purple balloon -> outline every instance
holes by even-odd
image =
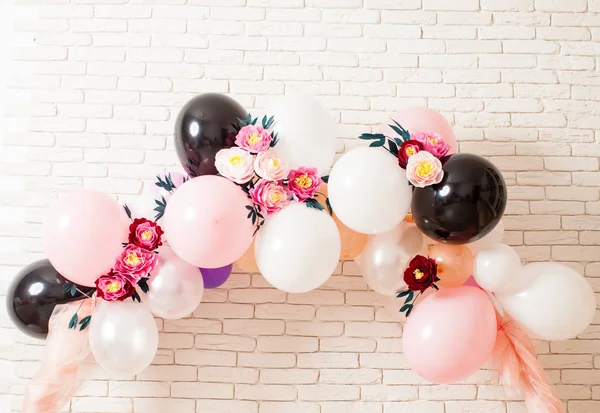
[[[201,273],[203,277],[204,283],[204,288],[209,289],[217,288],[225,283],[228,279],[232,271],[233,263],[223,267],[217,268],[200,268]]]

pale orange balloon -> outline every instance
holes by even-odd
[[[404,220],[405,222],[414,223],[414,220],[412,215],[412,211],[410,208],[409,211],[405,217]]]
[[[256,273],[260,272],[255,259],[254,248],[254,239],[249,249],[245,252],[243,256],[236,261],[235,264],[241,271],[249,273]]]
[[[429,247],[429,257],[435,259],[438,266],[437,275],[440,280],[437,284],[442,287],[449,287],[453,288],[458,287],[464,284],[472,274],[473,266],[473,255],[470,249],[465,245],[452,245],[439,243]]]
[[[340,260],[350,260],[356,258],[364,249],[368,241],[368,235],[356,232],[345,225],[338,219],[334,211],[332,216],[335,222],[341,237],[341,251]],[[325,207],[326,211],[330,211],[329,210],[326,204],[326,199],[328,195],[328,191],[327,184],[323,183],[320,187],[317,194],[315,195],[315,199]]]

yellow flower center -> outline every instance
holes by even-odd
[[[247,143],[251,144],[249,145],[254,145],[263,139],[263,138],[256,133],[251,133],[247,138]]]
[[[425,275],[421,270],[417,269],[415,271],[414,269],[413,275],[414,275],[416,280],[418,280],[422,279]]]
[[[415,154],[416,152],[415,148],[411,146],[410,146],[405,149],[405,154],[410,157],[411,156]]]
[[[279,202],[281,199],[281,194],[278,192],[273,192],[271,195],[271,201],[275,202]]]
[[[434,145],[438,144],[438,139],[431,137],[427,137],[427,141]]]
[[[153,233],[149,230],[145,230],[141,235],[142,239],[144,240],[148,240],[152,238],[153,237]]]
[[[229,160],[230,165],[235,166],[237,166],[243,163],[242,157],[239,155],[234,155],[230,157]]]
[[[121,289],[121,285],[120,283],[116,281],[112,281],[107,285],[106,290],[107,292],[114,293],[120,290]]]
[[[300,188],[305,189],[306,189],[312,186],[313,182],[312,178],[310,178],[307,174],[303,174],[294,179],[294,181]]]
[[[280,163],[278,159],[276,158],[271,158],[269,164],[270,162],[270,166],[276,168],[280,166]]]
[[[416,173],[419,177],[423,178],[426,177],[431,174],[434,168],[433,162],[429,161],[424,161],[420,163],[419,164],[416,169]]]
[[[125,263],[129,265],[136,266],[140,264],[142,262],[139,256],[134,252],[128,252],[128,253],[125,259],[124,260]]]

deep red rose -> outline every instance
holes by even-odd
[[[409,290],[414,291],[424,291],[433,285],[437,280],[437,265],[434,259],[425,257],[421,255],[416,255],[410,262],[404,273],[404,281],[408,286]]]
[[[152,251],[162,245],[162,236],[164,232],[161,227],[154,222],[144,218],[136,218],[130,226],[129,229],[129,243],[150,251]]]
[[[111,271],[111,272],[98,278],[96,281],[97,290],[96,291],[97,297],[107,301],[122,301],[134,295],[136,291],[135,287],[127,279],[121,275]]]
[[[422,144],[418,141],[413,139],[403,142],[398,152],[398,157],[399,165],[404,169],[406,169],[408,158],[413,155],[424,149]]]

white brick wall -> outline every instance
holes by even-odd
[[[7,0],[0,0],[1,57],[10,44],[11,65],[1,64],[8,88],[0,97],[6,104],[0,160],[0,302],[11,278],[20,267],[43,256],[40,240],[42,214],[58,193],[83,186],[125,197],[142,192],[142,181],[175,164],[171,131],[180,106],[195,94],[212,91],[230,94],[248,108],[264,109],[274,95],[301,92],[317,95],[331,111],[346,149],[356,145],[355,137],[384,121],[387,115],[407,105],[427,105],[444,113],[455,125],[462,150],[488,156],[502,169],[510,186],[506,241],[516,247],[524,260],[560,260],[585,273],[600,294],[600,134],[600,76],[600,0],[16,0],[15,20],[11,26]],[[115,377],[90,366],[88,381],[69,407],[72,412],[285,413],[525,413],[522,403],[505,395],[493,371],[483,370],[462,384],[433,387],[406,369],[395,304],[367,290],[354,262],[345,262],[324,288],[308,294],[289,295],[270,288],[259,275],[236,273],[224,288],[207,292],[193,319],[158,323],[161,331],[160,350],[153,366],[137,377]],[[540,358],[570,413],[600,412],[600,315],[593,326],[576,341],[539,344]],[[42,353],[40,344],[14,331],[1,304],[0,309],[0,412],[18,411],[26,380],[34,373]]]

